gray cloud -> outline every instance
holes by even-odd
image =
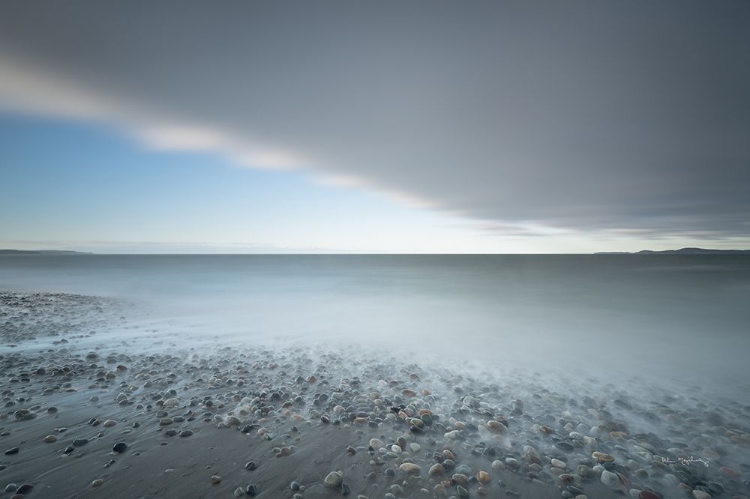
[[[705,237],[750,237],[750,62],[749,2],[446,2],[353,2],[82,2],[48,3],[23,1],[0,4],[0,69],[6,82],[0,82],[0,104],[13,108],[103,120],[120,125],[155,147],[214,151],[246,166],[305,168],[320,177],[373,189],[498,225],[523,223],[582,231],[613,230],[683,234]]]

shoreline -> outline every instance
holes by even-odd
[[[670,394],[654,390],[651,401],[627,394],[631,382],[614,379],[595,380],[596,388],[584,379],[564,393],[545,385],[546,377],[471,375],[445,367],[374,355],[342,345],[324,345],[317,349],[250,346],[207,342],[204,349],[181,348],[179,332],[154,344],[158,329],[141,328],[130,338],[110,336],[108,326],[137,330],[115,300],[62,294],[31,294],[4,292],[0,304],[2,346],[17,345],[0,353],[1,391],[5,408],[0,416],[1,484],[33,485],[26,496],[79,498],[106,495],[114,497],[245,497],[248,485],[254,485],[257,497],[335,498],[348,490],[350,497],[463,497],[493,497],[554,498],[665,497],[747,497],[750,448],[750,406],[711,407],[696,393]],[[346,488],[325,486],[326,477],[340,469]],[[708,468],[685,460],[693,456],[709,461]],[[122,454],[112,449],[119,442],[128,446]],[[258,465],[252,472],[244,467],[251,460]]]

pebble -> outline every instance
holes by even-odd
[[[104,480],[102,479],[95,479],[90,484],[92,488],[96,488],[100,486],[104,483]]]
[[[567,464],[564,462],[554,458],[552,459],[551,460],[551,465],[554,467],[560,468],[564,470],[567,469]]]
[[[253,497],[257,495],[259,490],[257,486],[253,484],[248,484],[245,490],[245,494],[249,496]]]
[[[14,491],[18,494],[24,495],[27,494],[32,490],[34,486],[31,484],[27,483],[23,484]]]
[[[254,461],[250,461],[245,464],[245,469],[251,471],[257,469],[257,465]]]
[[[185,430],[180,431],[179,436],[180,437],[184,438],[193,435],[193,431],[187,429]]]
[[[57,441],[57,437],[54,435],[48,435],[44,438],[44,442],[47,443],[52,443]]]
[[[113,452],[118,453],[124,453],[127,449],[128,447],[126,443],[122,442],[117,442],[113,447]]]
[[[705,492],[698,490],[693,490],[692,494],[695,499],[711,499],[711,495]]]
[[[592,454],[592,458],[597,460],[598,462],[603,463],[609,463],[614,462],[615,458],[612,456],[608,454],[600,452],[593,452]]]
[[[607,486],[613,489],[621,489],[622,484],[617,474],[606,470],[603,470],[601,477],[601,482]]]
[[[506,458],[505,463],[505,465],[509,468],[514,471],[516,471],[520,468],[520,464],[519,461],[514,458]]]
[[[491,480],[489,473],[480,470],[477,474],[477,479],[479,483],[485,484],[489,483]]]
[[[441,476],[445,474],[445,470],[442,464],[438,463],[432,465],[427,473],[431,476]]]
[[[412,463],[404,463],[400,465],[399,469],[409,474],[415,475],[419,475],[421,472],[421,468],[419,465]]]
[[[74,440],[73,439],[72,445],[75,447],[80,447],[85,445],[90,442],[89,441],[89,440],[85,438],[78,438]]]
[[[495,420],[491,420],[487,422],[487,427],[492,431],[498,433],[503,433],[507,431],[508,429],[504,424],[498,421]]]
[[[4,454],[7,455],[11,455],[18,454],[19,452],[19,447],[13,447],[13,448],[6,450]]]
[[[215,485],[220,483],[222,479],[221,478],[219,475],[212,475],[210,478],[210,482]]]
[[[332,489],[336,489],[340,487],[342,483],[343,479],[343,473],[339,471],[332,471],[325,477],[324,482],[325,486]]]

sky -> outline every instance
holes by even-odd
[[[33,1],[0,3],[0,248],[55,249],[134,253],[382,252],[387,253],[580,253],[684,247],[750,248],[750,3],[677,1],[331,2],[45,2]]]

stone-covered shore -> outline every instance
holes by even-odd
[[[524,498],[749,498],[750,492],[750,400],[716,397],[686,388],[683,394],[645,383],[643,379],[607,377],[606,367],[596,367],[590,377],[577,377],[555,369],[542,373],[488,366],[464,370],[451,364],[345,344],[274,347],[206,338],[203,344],[182,341],[181,331],[160,332],[158,326],[129,321],[127,306],[110,299],[75,295],[4,292],[0,294],[0,391],[4,408],[0,417],[0,486],[8,498],[164,497],[367,498],[519,497]]]

